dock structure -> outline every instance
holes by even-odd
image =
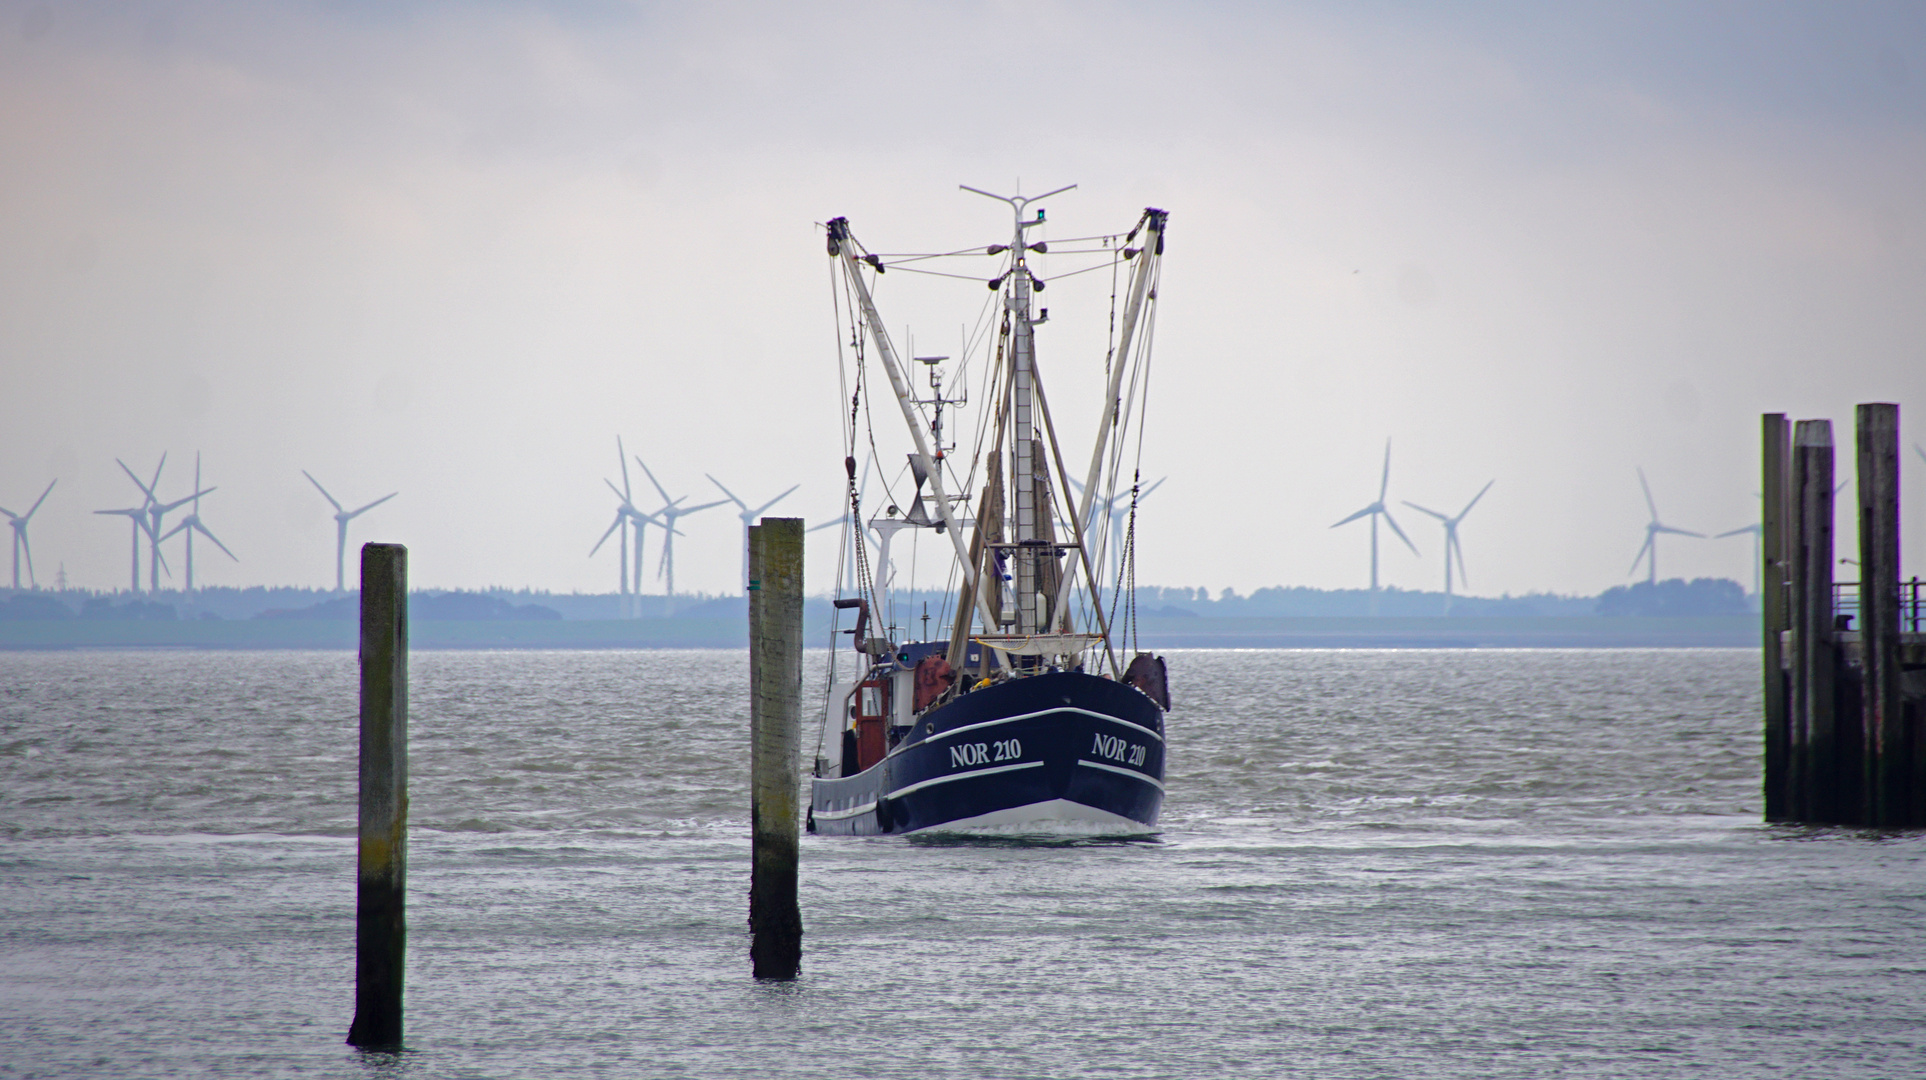
[[[1835,442],[1830,420],[1808,419],[1789,425],[1784,414],[1765,414],[1762,425],[1762,649],[1764,685],[1764,813],[1767,821],[1889,828],[1926,827],[1926,623],[1926,582],[1901,579],[1899,561],[1899,422],[1897,405],[1871,402],[1857,407],[1854,449],[1858,492],[1857,581],[1835,581],[1834,505]]]

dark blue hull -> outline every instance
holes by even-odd
[[[1126,684],[1077,672],[1055,672],[1008,680],[962,696],[923,715],[882,761],[852,777],[814,779],[810,815],[811,832],[848,835],[980,829],[1116,832],[1144,831],[1154,826],[1162,803],[1165,753],[1162,710],[1145,694]]]

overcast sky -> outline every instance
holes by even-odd
[[[1375,498],[1385,439],[1392,439],[1390,500],[1423,555],[1386,547],[1384,581],[1413,589],[1441,585],[1441,531],[1399,499],[1452,511],[1497,479],[1462,529],[1472,592],[1593,592],[1625,581],[1647,517],[1634,468],[1644,466],[1667,523],[1715,534],[1756,520],[1759,413],[1832,418],[1848,448],[1855,401],[1898,401],[1907,445],[1926,437],[1926,6],[1897,4],[1430,4],[287,4],[255,3],[0,4],[0,505],[18,511],[58,477],[31,530],[41,581],[125,587],[128,528],[92,512],[139,501],[114,459],[146,472],[167,452],[162,497],[185,495],[197,451],[212,485],[202,516],[242,561],[198,555],[203,584],[332,584],[334,526],[304,467],[350,505],[402,493],[355,522],[351,538],[407,542],[417,586],[613,590],[615,558],[586,553],[611,518],[618,434],[677,495],[716,499],[707,472],[753,500],[802,484],[778,509],[819,522],[840,512],[836,340],[820,221],[846,214],[872,250],[941,250],[1004,239],[1008,214],[956,187],[1081,187],[1049,204],[1061,236],[1126,230],[1146,204],[1171,211],[1144,470],[1171,479],[1144,507],[1139,581],[1179,587],[1363,586],[1368,573],[1365,525],[1328,526]],[[1106,281],[1054,289],[1039,346],[1066,439],[1083,446],[1109,299]],[[879,297],[888,321],[947,349],[986,296],[980,285],[899,287],[891,275]],[[740,523],[720,508],[684,520],[679,590],[734,588]],[[1661,574],[1751,579],[1749,540],[1666,539]],[[1906,572],[1926,574],[1926,460],[1907,452]],[[811,590],[827,588],[831,541],[813,548]]]

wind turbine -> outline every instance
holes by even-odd
[[[1092,500],[1092,522],[1086,525],[1086,532],[1096,532],[1098,522],[1108,522],[1109,544],[1093,562],[1097,569],[1100,581],[1110,581],[1115,570],[1120,569],[1123,556],[1123,532],[1128,522],[1129,492],[1123,492],[1101,500]],[[1138,506],[1168,478],[1164,476],[1137,494],[1136,498]],[[1069,482],[1080,494],[1083,490],[1083,484],[1071,477]]]
[[[27,534],[28,522],[49,495],[57,480],[52,481],[24,515],[17,515],[1,507],[0,514],[5,514],[9,520],[12,536],[12,589],[20,590],[20,565],[23,551],[26,557],[29,580],[33,587],[37,589],[37,580],[35,580]]]
[[[1725,538],[1748,533],[1752,535],[1754,552],[1753,564],[1754,574],[1754,597],[1760,596],[1762,592],[1762,526],[1759,522],[1748,525],[1716,535],[1714,538]]]
[[[1704,538],[1703,534],[1661,524],[1645,475],[1639,466],[1638,474],[1651,517],[1646,527],[1646,539],[1632,565],[1630,573],[1635,573],[1639,561],[1644,560],[1648,566],[1648,584],[1656,584],[1656,535],[1671,534]]]
[[[1495,477],[1455,516],[1447,515],[1406,500],[1404,504],[1443,523],[1445,534],[1445,584],[1446,608],[1448,612],[1453,592],[1452,559],[1456,554],[1460,583],[1468,582],[1468,573],[1465,569],[1458,526],[1476,504],[1495,482]]]
[[[137,519],[136,524],[147,534],[150,550],[150,593],[157,594],[159,590],[159,574],[166,564],[160,549],[161,531],[165,515],[215,489],[200,490],[197,483],[193,495],[163,505],[157,497],[158,479],[164,469],[167,454],[163,453],[152,479],[144,484],[121,459],[116,459],[117,463],[134,483],[141,489],[146,500],[141,509],[145,517],[144,521]]]
[[[626,617],[633,617],[640,613],[627,600],[630,590],[627,538],[629,525],[633,523],[635,534],[634,557],[634,593],[639,599],[642,575],[643,531],[646,524],[667,528],[659,518],[636,509],[623,489],[619,489],[605,479],[605,483],[618,498],[619,503],[614,520],[589,553],[591,558],[607,539],[619,529],[622,535],[622,558],[621,587],[628,609],[624,613]]]
[[[1388,486],[1390,440],[1387,438],[1379,496],[1374,502],[1334,524],[1332,529],[1368,516],[1371,520],[1371,566],[1370,587],[1374,600],[1379,587],[1379,550],[1377,520],[1381,516],[1399,538],[1416,556],[1419,552],[1389,513],[1384,501]]]
[[[239,559],[205,527],[198,515],[199,496],[204,493],[199,490],[201,469],[200,456],[197,451],[194,487],[197,493],[191,497],[193,504],[190,514],[159,540],[164,541],[179,533],[185,532],[185,592],[191,596],[194,591],[193,533],[199,532],[237,563]]]
[[[711,475],[705,474],[739,509],[739,517],[743,523],[744,535],[742,569],[742,586],[746,594],[749,585],[748,550],[748,529],[754,522],[756,518],[795,491],[800,485],[795,485],[761,506],[752,510],[740,499]]]
[[[673,539],[678,533],[676,523],[682,516],[724,504],[727,500],[720,500],[691,507],[678,506],[687,496],[671,499],[638,454],[636,460],[666,504],[655,513],[663,519],[665,531],[663,555],[658,571],[659,576],[665,576],[669,608],[673,607],[674,591]]]
[[[661,522],[649,515],[641,513],[633,506],[630,476],[626,466],[628,456],[618,435],[618,463],[623,479],[623,485],[618,489],[605,478],[605,482],[619,499],[614,520],[589,553],[591,558],[612,534],[619,533],[619,581],[624,617],[632,617],[636,614],[630,601],[631,587],[629,548],[629,527],[632,521],[635,526],[635,545],[633,593],[639,596],[641,590],[642,542],[644,525],[650,523],[660,526]]]
[[[301,471],[336,510],[334,516],[337,526],[337,593],[345,592],[344,581],[345,552],[347,537],[348,523],[354,518],[398,495],[396,491],[349,512],[306,470]]]

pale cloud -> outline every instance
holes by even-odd
[[[848,213],[865,240],[891,250],[939,249],[996,237],[1001,219],[954,185],[1082,183],[1050,216],[1076,232],[1123,228],[1146,203],[1173,211],[1147,470],[1174,477],[1146,510],[1143,579],[1173,585],[1360,584],[1363,538],[1326,527],[1372,495],[1384,437],[1394,437],[1393,498],[1448,505],[1499,479],[1464,531],[1474,590],[1595,590],[1620,581],[1643,534],[1635,465],[1646,466],[1667,517],[1704,532],[1733,528],[1754,513],[1757,412],[1776,408],[1848,422],[1854,400],[1898,400],[1926,435],[1921,289],[1926,285],[1926,33],[1910,8],[1653,7],[1577,14],[1526,7],[1033,5],[342,6],[0,6],[0,358],[10,421],[0,432],[0,503],[63,478],[35,526],[36,561],[94,586],[123,581],[125,534],[90,511],[127,502],[115,456],[140,469],[168,450],[172,477],[201,449],[219,491],[204,512],[244,563],[203,569],[209,582],[331,581],[332,538],[301,467],[350,501],[403,490],[356,531],[412,543],[423,583],[609,589],[615,568],[584,556],[605,523],[617,433],[677,490],[706,495],[705,471],[757,494],[805,484],[782,508],[820,519],[838,506],[834,342],[817,220]],[[1056,289],[1045,357],[1066,436],[1089,428],[1074,391],[1088,383],[1107,284]],[[715,511],[686,520],[677,583],[726,590],[736,574],[735,520]],[[982,294],[890,282],[885,313],[927,340],[952,340]],[[1669,547],[1665,571],[1750,578],[1742,541]],[[1437,538],[1416,533],[1426,558],[1386,560],[1388,582],[1435,587]],[[1909,524],[1926,521],[1926,465],[1908,475]],[[1908,528],[1909,567],[1926,562],[1926,527]]]

